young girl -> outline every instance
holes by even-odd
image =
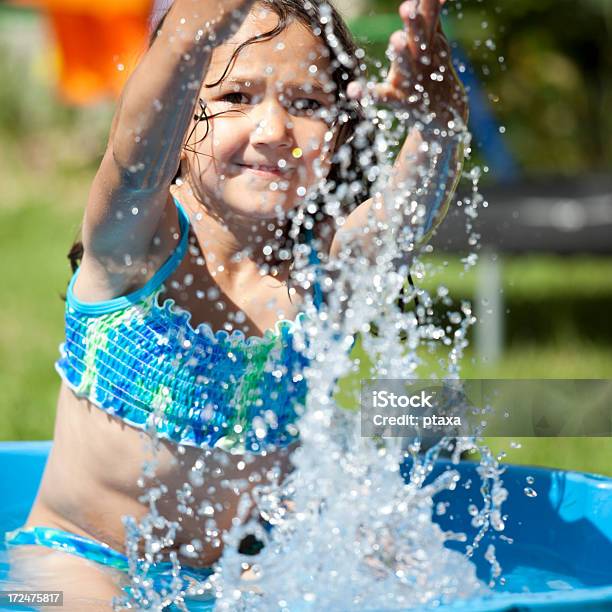
[[[440,0],[408,0],[398,8],[406,29],[391,36],[392,63],[386,81],[366,91],[361,84],[357,49],[337,12],[320,0],[176,0],[158,27],[151,46],[132,75],[119,102],[105,154],[92,186],[84,218],[82,259],[67,291],[66,339],[57,368],[63,380],[59,398],[54,443],[34,507],[24,527],[8,535],[15,572],[25,574],[36,588],[63,589],[67,609],[91,609],[121,593],[127,569],[125,515],[142,521],[154,505],[162,518],[149,525],[149,534],[163,540],[161,552],[146,537],[141,550],[156,562],[151,571],[163,575],[174,552],[188,576],[205,576],[222,551],[222,535],[232,524],[243,489],[233,484],[240,478],[251,487],[274,475],[273,466],[287,467],[287,456],[299,436],[295,425],[306,393],[303,369],[308,362],[292,342],[301,302],[307,298],[323,309],[323,287],[309,273],[292,276],[294,250],[310,253],[310,263],[339,257],[343,245],[358,242],[359,248],[374,254],[382,234],[372,229],[371,218],[384,220],[385,209],[370,198],[347,215],[339,232],[311,204],[322,179],[336,177],[339,150],[353,137],[363,97],[419,115],[397,158],[389,186],[400,193],[409,186],[425,205],[429,228],[443,216],[463,158],[459,139],[453,136],[466,118],[464,95],[451,67],[449,48],[439,25]],[[292,232],[305,205],[314,223]]]

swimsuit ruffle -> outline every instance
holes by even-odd
[[[55,368],[77,396],[86,398],[94,405],[134,427],[180,444],[199,447],[217,447],[235,453],[250,452],[257,453],[290,444],[299,436],[295,424],[304,407],[307,390],[303,372],[309,361],[294,346],[294,332],[301,327],[304,315],[300,314],[295,321],[282,320],[261,336],[246,337],[242,332],[212,331],[209,325],[203,323],[194,328],[191,324],[191,313],[179,308],[170,298],[158,304],[163,285],[157,292],[126,308],[97,316],[81,312],[67,304],[65,316],[66,340],[60,347],[60,357]]]

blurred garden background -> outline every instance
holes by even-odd
[[[147,26],[142,14],[150,9],[149,2],[43,2],[0,4],[0,251],[4,280],[0,318],[0,440],[51,439],[59,380],[53,366],[63,334],[63,295],[71,273],[66,254],[78,233],[90,184],[103,152],[113,111],[113,99],[139,49]],[[515,192],[525,201],[525,185],[537,185],[538,195],[548,186],[563,199],[563,189],[580,194],[562,202],[559,211],[583,218],[581,193],[589,193],[590,184],[604,185],[597,193],[601,224],[612,227],[608,214],[612,191],[604,194],[612,166],[612,2],[602,0],[448,0],[444,22],[465,68],[464,76],[476,86],[483,114],[476,113],[473,165],[487,166],[480,188],[489,205],[480,216],[496,220],[497,192],[512,219]],[[489,323],[483,340],[474,339],[462,363],[462,375],[469,378],[612,378],[612,258],[598,234],[596,248],[573,239],[566,226],[567,243],[501,248],[488,244],[479,263],[465,273],[461,248],[437,249],[431,257],[441,272],[422,286],[444,284],[454,302],[469,298],[484,313],[482,301],[497,309],[497,324]],[[612,474],[612,439],[608,438],[489,440],[494,449],[507,452],[509,461]],[[389,33],[401,25],[393,14],[399,3],[386,0],[339,2],[369,54],[382,56]],[[61,5],[77,6],[85,20],[77,21]],[[500,295],[491,297],[483,283]],[[488,259],[496,264],[482,272]]]

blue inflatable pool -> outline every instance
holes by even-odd
[[[502,480],[510,495],[504,507],[508,518],[503,540],[492,531],[485,538],[474,560],[481,578],[487,581],[490,568],[483,555],[489,543],[495,543],[497,557],[503,568],[505,584],[498,585],[491,596],[436,608],[441,611],[462,610],[468,612],[541,610],[612,611],[612,479],[572,472],[509,466]],[[0,443],[0,543],[5,532],[22,524],[35,495],[50,446],[48,442]],[[436,519],[444,529],[474,533],[466,507],[471,503],[479,504],[478,479],[473,463],[465,462],[456,467],[461,473],[461,482],[454,492],[440,494],[438,500],[451,502],[447,512]],[[8,569],[4,552],[0,548],[0,580],[5,578]],[[449,463],[439,462],[436,473],[448,468]],[[536,496],[525,494],[528,485],[538,492]],[[533,477],[533,484],[527,484],[527,476]],[[468,488],[464,486],[470,480],[474,485]],[[459,551],[463,545],[452,543]]]

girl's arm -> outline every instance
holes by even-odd
[[[208,68],[213,48],[225,41],[242,22],[254,0],[176,0],[155,40],[128,80],[118,104],[105,154],[92,185],[83,222],[84,254],[82,268],[87,268],[89,277],[98,279],[97,289],[103,287],[107,292],[119,294],[131,284],[144,265],[150,264],[149,255],[152,250],[162,255],[170,250],[171,236],[159,237],[168,244],[152,248],[152,242],[169,197],[169,188],[178,169],[185,136],[191,121],[203,78]],[[210,42],[210,34],[214,32],[214,41]],[[134,264],[126,267],[126,261]]]
[[[361,252],[375,256],[380,250],[381,241],[390,240],[386,227],[389,205],[383,198],[393,199],[401,220],[399,230],[408,225],[414,232],[415,242],[422,243],[445,215],[461,172],[467,115],[467,105],[464,90],[452,67],[450,49],[439,22],[440,7],[444,0],[415,0],[402,3],[399,10],[407,30],[393,33],[390,42],[394,57],[386,82],[372,88],[369,93],[375,101],[409,113],[420,124],[411,128],[395,162],[385,193],[368,200],[349,215],[344,225],[335,235],[330,250],[331,257],[337,257],[345,245],[358,247]],[[360,98],[363,93],[357,82],[349,85],[349,96]],[[415,201],[424,213],[419,217],[411,203]]]

